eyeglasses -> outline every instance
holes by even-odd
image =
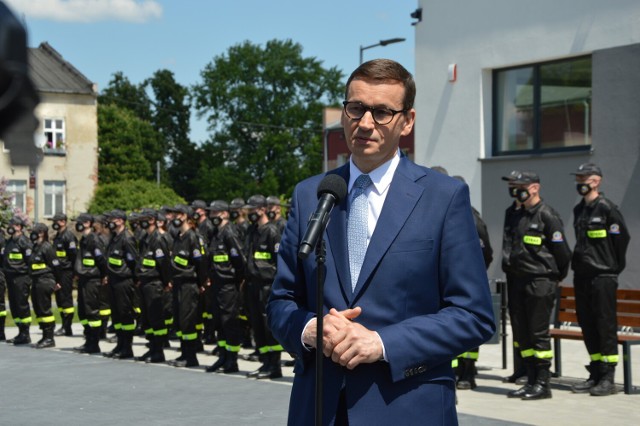
[[[375,123],[379,125],[385,125],[391,122],[396,114],[401,113],[406,113],[407,109],[399,110],[393,110],[389,108],[381,107],[372,107],[364,105],[360,102],[355,102],[343,101],[345,115],[351,119],[356,120],[361,120],[368,110],[370,112]]]

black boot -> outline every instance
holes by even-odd
[[[536,381],[530,391],[526,392],[524,396],[520,399],[525,400],[536,400],[552,398],[552,395],[549,383],[550,377],[550,363],[548,362],[540,363],[536,367]]]
[[[0,316],[0,341],[6,341],[5,328],[5,324],[6,316],[4,315],[2,316]]]
[[[85,341],[81,346],[75,347],[72,349],[74,352],[81,353],[85,353],[86,345],[87,347],[88,342],[90,339],[89,334],[90,336],[90,327],[87,325],[83,325],[84,328],[83,333],[85,340]]]
[[[516,349],[514,352],[514,373],[510,376],[506,377],[502,379],[503,383],[514,383],[522,385],[526,383],[528,378],[527,375],[527,370],[522,358],[520,351]]]
[[[180,353],[180,355],[175,359],[168,362],[169,365],[175,365],[176,362],[183,361],[185,357],[185,342],[184,340],[180,340],[180,347],[177,349]]]
[[[226,357],[224,365],[217,371],[227,374],[235,373],[239,371],[238,362],[237,363],[238,356],[238,352],[233,352],[226,350]]]
[[[598,361],[592,361],[590,365],[584,366],[590,374],[589,376],[585,381],[572,386],[571,385],[571,389],[573,393],[587,393],[593,387],[598,383],[600,376],[600,370],[599,372],[600,362]]]
[[[219,356],[216,362],[210,366],[206,368],[206,372],[211,373],[209,372],[214,372],[221,368],[225,363],[227,358],[228,352],[225,348],[220,347],[219,352]]]
[[[107,332],[109,317],[108,315],[102,315],[101,318],[102,322],[101,323],[99,338],[102,340],[107,338]]]
[[[247,379],[248,378],[257,378],[259,374],[264,373],[268,371],[270,366],[270,354],[271,353],[267,352],[259,355],[259,360],[262,364],[259,368],[253,371],[246,374]]]
[[[130,330],[121,330],[122,340],[122,344],[121,349],[118,353],[113,356],[114,359],[130,359],[134,357],[132,346],[133,339],[134,333]]]
[[[459,363],[462,365],[460,378],[457,383],[456,386],[457,389],[462,390],[474,389],[478,386],[475,381],[475,360],[466,358],[459,358]]]
[[[148,349],[143,355],[135,357],[134,360],[136,361],[147,362],[147,359],[150,357],[154,350],[154,338],[153,334],[150,334],[145,336],[145,337],[147,341],[146,346]]]
[[[269,365],[267,371],[262,372],[257,375],[256,379],[274,379],[282,377],[282,373],[280,361],[281,359],[281,351],[276,351],[274,352],[268,352]]]
[[[536,376],[536,371],[534,365],[532,361],[525,361],[525,366],[527,379],[527,383],[519,389],[506,393],[508,398],[521,398],[527,393],[531,391],[535,382]]]
[[[19,330],[19,334],[10,342],[14,344],[15,345],[22,345],[29,344],[31,343],[30,332],[29,330],[30,326],[29,324],[20,323],[18,326]]]
[[[101,348],[100,350],[99,344],[100,338],[102,331],[101,327],[97,327],[93,328],[90,328],[87,337],[87,343],[86,341],[85,350],[81,353],[92,354],[97,354],[101,353]]]
[[[41,349],[46,348],[55,347],[54,334],[55,323],[51,323],[44,326],[42,330],[43,332],[43,337],[35,346],[36,349]]]
[[[59,329],[54,332],[55,336],[72,336],[73,334],[71,325],[73,320],[73,314],[61,313],[61,325]]]
[[[589,391],[590,395],[595,396],[606,396],[611,395],[617,393],[614,380],[615,378],[615,370],[616,364],[601,363],[599,370],[599,379],[596,385],[592,387]]]
[[[155,336],[155,335],[151,337],[151,348],[152,350],[150,356],[144,361],[147,363],[160,363],[165,362],[165,357],[163,348],[164,346],[165,336]]]
[[[121,330],[116,330],[116,334],[117,340],[116,346],[110,351],[105,353],[103,353],[103,356],[110,358],[112,358],[121,352],[123,343],[122,332]]]
[[[190,341],[185,341],[182,356],[183,354],[183,359],[174,361],[172,365],[176,367],[182,367],[180,368],[189,367],[195,367],[200,366],[196,355],[197,351],[197,340],[192,340]]]

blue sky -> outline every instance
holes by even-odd
[[[322,0],[318,1],[272,0],[233,0],[229,1],[207,0],[3,0],[26,24],[30,46],[35,47],[45,40],[101,89],[106,86],[114,72],[121,71],[135,84],[149,77],[159,68],[173,71],[179,83],[189,86],[200,81],[199,73],[214,57],[225,53],[229,47],[247,40],[260,45],[271,39],[290,39],[302,45],[304,57],[315,57],[327,67],[338,67],[346,76],[358,65],[360,46],[372,45],[384,39],[399,37],[406,38],[405,42],[364,50],[364,60],[382,57],[393,59],[403,64],[410,72],[414,72],[414,28],[410,15],[418,6],[418,0]],[[192,138],[198,143],[207,137],[204,123],[192,120]]]

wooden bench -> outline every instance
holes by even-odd
[[[619,330],[617,337],[618,344],[622,345],[623,362],[624,394],[639,393],[639,388],[632,386],[631,361],[631,345],[640,344],[640,334],[634,333],[634,328],[640,327],[640,290],[617,289],[617,319]],[[554,341],[555,372],[557,376],[562,376],[561,363],[561,339],[583,340],[582,330],[571,329],[567,327],[578,325],[574,287],[559,286],[557,298],[554,326],[550,330],[550,334]]]

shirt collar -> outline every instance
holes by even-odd
[[[398,150],[392,158],[375,169],[368,174],[370,177],[377,193],[380,194],[384,193],[390,185],[394,174],[400,162],[400,154]],[[362,173],[353,162],[354,161],[350,160],[350,174],[348,186],[348,192],[350,193],[356,180]]]

